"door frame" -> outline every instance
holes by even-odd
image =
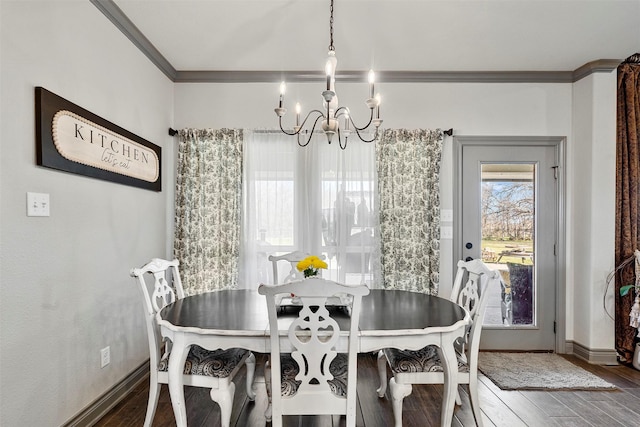
[[[456,268],[457,260],[462,259],[463,249],[463,244],[460,238],[462,225],[461,221],[462,191],[460,191],[462,180],[462,151],[465,146],[511,146],[515,145],[530,146],[554,146],[556,151],[557,191],[557,202],[558,210],[557,214],[556,245],[556,264],[557,268],[555,274],[556,284],[555,307],[556,316],[555,327],[555,349],[557,353],[566,354],[566,209],[566,137],[562,136],[453,136],[454,149],[453,158],[454,173],[453,186],[454,190],[453,205],[453,258],[452,273]]]

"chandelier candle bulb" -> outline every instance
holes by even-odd
[[[286,86],[284,80],[280,85],[280,91],[279,104],[279,108],[282,108],[283,104],[284,96],[286,90]]]
[[[300,125],[299,124],[301,110],[301,106],[300,103],[296,103],[295,109],[296,113],[296,126]]]
[[[376,119],[379,119],[380,117],[380,108],[381,98],[379,93],[377,94],[376,94],[375,98],[377,102],[376,111]]]
[[[374,89],[375,75],[373,70],[370,70],[368,74],[368,79],[370,87],[370,97],[373,98],[374,96]]]

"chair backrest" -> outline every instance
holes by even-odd
[[[273,272],[273,284],[281,284],[303,279],[304,277],[302,272],[298,271],[296,267],[297,263],[310,255],[311,254],[298,251],[295,251],[277,256],[273,255],[269,255],[268,260],[272,262]],[[290,265],[290,271],[281,282],[279,281],[278,266],[278,261],[287,261]],[[324,255],[319,257],[324,260]]]
[[[490,286],[495,286],[500,289],[502,278],[498,271],[491,270],[479,259],[475,259],[470,261],[458,261],[458,268],[451,295],[451,300],[465,308],[470,314],[471,322],[464,340],[458,343],[458,351],[466,356],[468,363],[477,363],[477,356],[484,315],[488,301],[488,290]]]
[[[300,298],[302,306],[298,314],[288,326],[287,335],[289,347],[284,349],[283,353],[290,353],[301,369],[295,380],[301,381],[297,394],[286,400],[303,399],[310,401],[319,410],[319,406],[328,405],[327,397],[332,395],[328,381],[333,378],[328,369],[336,355],[338,342],[346,338],[348,342],[348,362],[347,397],[342,412],[333,412],[347,414],[351,409],[355,415],[356,389],[355,384],[357,360],[357,336],[362,297],[370,292],[366,285],[350,286],[315,277],[307,279],[274,286],[262,285],[258,288],[259,293],[266,296],[270,328],[272,387],[273,416],[279,416],[282,407],[280,392],[281,388],[280,365],[281,342],[279,334],[277,297],[282,294],[294,294]],[[349,335],[345,338],[345,331],[341,330],[333,312],[326,307],[327,299],[336,295],[346,295],[349,300],[350,315],[342,311],[343,320],[349,323],[348,329]]]
[[[150,363],[152,367],[157,367],[159,363],[161,355],[161,344],[162,340],[155,316],[157,312],[167,305],[174,302],[175,300],[184,298],[184,293],[178,269],[179,261],[177,260],[170,261],[158,258],[154,258],[150,262],[139,268],[132,268],[130,274],[132,277],[136,278],[141,290],[143,298],[143,304],[148,335],[150,351]]]

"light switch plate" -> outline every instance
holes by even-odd
[[[441,209],[440,215],[441,213],[440,221],[443,222],[453,222],[453,210],[451,209]]]
[[[48,193],[39,193],[27,192],[27,216],[38,217],[46,217],[50,216],[50,197]]]

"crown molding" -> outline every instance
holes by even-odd
[[[592,74],[602,72],[611,72],[615,70],[622,62],[622,60],[616,59],[600,59],[588,63],[580,67],[573,72],[573,82],[577,81]]]
[[[509,71],[487,72],[471,71],[467,72],[455,71],[377,71],[376,80],[380,82],[391,83],[539,83],[572,83],[574,73],[570,71],[549,72],[541,71]],[[174,82],[179,83],[252,83],[271,82],[284,80],[297,83],[314,82],[324,78],[325,74],[321,71],[266,71],[177,71]],[[366,81],[367,71],[342,71],[336,75],[336,80],[347,83]]]
[[[90,0],[90,2],[108,18],[141,52],[151,60],[151,62],[171,80],[175,82],[176,70],[144,35],[131,21],[115,3],[113,0]]]
[[[282,71],[214,70],[209,71],[189,70],[176,70],[112,0],[89,0],[146,56],[174,83],[269,83],[285,80],[289,82],[316,82],[325,76],[322,71]],[[600,59],[588,63],[573,71],[380,71],[375,74],[378,81],[389,83],[573,83],[594,73],[603,72],[610,72],[616,69],[623,60],[611,59]],[[366,71],[343,71],[335,77],[341,82],[359,82],[366,81]]]

